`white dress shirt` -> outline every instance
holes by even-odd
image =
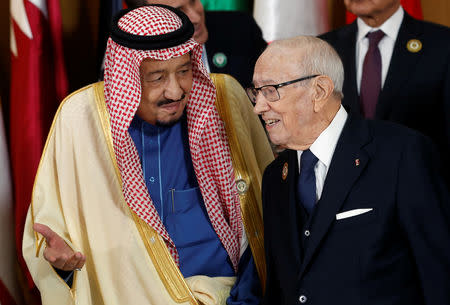
[[[392,55],[395,42],[404,16],[403,8],[400,6],[396,12],[378,28],[373,28],[367,25],[361,18],[357,18],[357,22],[358,30],[356,44],[356,67],[357,85],[358,93],[360,93],[360,87],[362,75],[363,62],[369,46],[369,39],[365,36],[369,33],[380,29],[386,34],[381,40],[378,45],[381,54],[382,66],[381,77],[382,75],[381,87],[383,87],[387,74]]]
[[[314,168],[316,180],[316,203],[321,197],[321,196],[325,180],[337,142],[347,119],[348,115],[342,104],[339,110],[330,124],[319,136],[309,148],[312,153],[319,159]],[[301,155],[304,151],[297,151],[298,162],[300,171]]]

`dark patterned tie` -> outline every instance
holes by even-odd
[[[369,47],[364,59],[363,66],[360,90],[361,107],[363,116],[367,118],[374,118],[376,106],[381,88],[381,70],[382,64],[380,51],[378,47],[378,44],[385,34],[380,30],[379,30],[366,34],[369,40]]]
[[[300,171],[297,188],[298,194],[298,198],[300,202],[304,207],[310,215],[314,207],[316,200],[316,179],[314,169],[316,162],[317,164],[318,159],[309,149],[302,152],[300,166]]]

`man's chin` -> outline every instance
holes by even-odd
[[[286,147],[286,139],[281,137],[278,135],[274,135],[269,133],[269,137],[270,141],[273,145],[279,146]]]
[[[156,122],[156,126],[165,127],[170,127],[174,125],[180,121],[182,116],[181,114],[179,117],[174,118],[166,120],[157,120]]]

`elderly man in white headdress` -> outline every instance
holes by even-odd
[[[154,5],[131,10],[124,10],[115,18],[107,49],[104,83],[92,84],[72,94],[62,103],[51,129],[38,171],[25,229],[23,245],[24,255],[33,278],[41,293],[43,304],[257,304],[265,278],[260,200],[261,173],[273,157],[264,132],[243,90],[234,79],[225,75],[208,75],[201,61],[201,46],[192,39],[193,25],[182,12],[164,5]]]

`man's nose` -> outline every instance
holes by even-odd
[[[264,96],[261,91],[257,91],[257,93],[255,97],[255,102],[253,110],[254,112],[255,113],[259,115],[269,110],[270,108],[270,107],[267,100]]]
[[[181,99],[184,95],[184,91],[181,86],[178,80],[175,76],[170,76],[166,87],[164,93],[165,98],[170,100],[177,101]]]

